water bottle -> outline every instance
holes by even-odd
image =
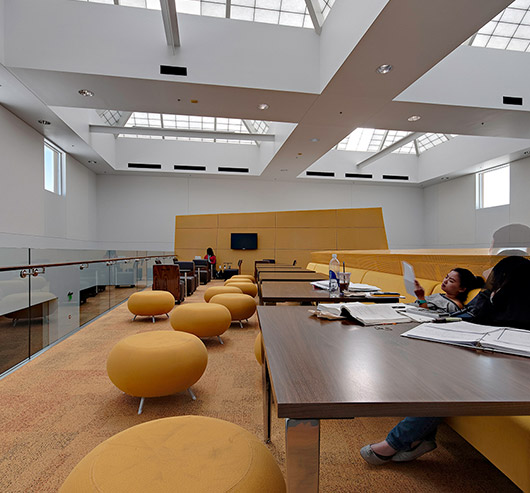
[[[329,289],[330,297],[339,297],[339,292],[338,275],[340,271],[340,263],[337,258],[337,254],[332,254],[332,258],[329,264]]]

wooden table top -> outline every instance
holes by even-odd
[[[295,266],[276,266],[271,264],[271,265],[260,267],[257,269],[259,273],[264,272],[314,272],[314,271],[299,267]]]
[[[260,302],[265,303],[290,302],[344,302],[367,301],[378,303],[395,303],[399,302],[399,297],[395,296],[376,296],[368,298],[361,296],[345,296],[341,295],[338,297],[330,298],[329,291],[322,289],[315,288],[309,281],[305,282],[296,281],[292,282],[287,281],[275,282],[272,281],[261,284],[261,291]]]
[[[297,271],[295,272],[260,272],[259,277],[260,283],[266,281],[276,281],[280,282],[289,281],[312,281],[328,279],[329,276],[318,273],[311,271],[303,271],[299,272]]]
[[[308,419],[348,418],[366,416],[444,416],[467,415],[530,415],[530,358],[505,355],[401,337],[400,334],[416,324],[401,324],[373,327],[360,327],[348,321],[326,321],[309,315],[307,306],[258,306],[258,313],[273,390],[277,401],[278,417]]]

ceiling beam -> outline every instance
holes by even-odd
[[[317,0],[305,0],[307,8],[313,24],[316,33],[320,35],[321,34],[322,26],[324,22],[324,18],[321,11]]]
[[[357,164],[357,169],[362,169],[394,151],[416,139],[423,135],[423,133],[415,132],[397,141],[389,146]]]
[[[275,134],[241,133],[217,131],[193,130],[145,127],[120,127],[104,125],[90,125],[90,132],[95,133],[112,134],[116,135],[123,134],[142,135],[163,136],[188,137],[218,139],[248,140],[261,141],[275,141]]]
[[[176,48],[180,47],[180,41],[178,25],[176,6],[175,0],[160,0],[161,10],[167,43],[175,51]]]
[[[231,0],[226,0],[226,6],[225,17],[227,18],[231,18]]]

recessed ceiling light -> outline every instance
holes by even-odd
[[[289,170],[287,169],[280,169],[281,172],[286,172]]]
[[[190,103],[196,104],[200,101],[197,101],[199,100],[193,99],[189,101],[192,102]]]
[[[80,95],[84,96],[85,97],[93,97],[94,95],[94,93],[90,90],[86,89],[82,89],[78,91]]]
[[[257,108],[260,110],[267,110],[269,107],[270,106],[266,103],[261,103],[257,105]]]
[[[303,154],[300,152],[299,151],[298,156],[301,156]]]
[[[409,117],[408,116],[408,121],[413,122],[415,122],[421,119],[421,116],[417,115],[413,115]]]
[[[393,66],[389,64],[382,64],[384,65],[380,65],[376,70],[379,74],[386,74],[390,72],[392,70]]]
[[[88,163],[91,164],[97,164],[97,161],[92,160],[88,160]]]
[[[49,125],[52,123],[49,121],[45,120],[41,119],[43,120],[38,120],[38,124],[39,123],[43,125]]]
[[[319,142],[319,139],[317,138],[311,138],[310,141],[313,142]]]

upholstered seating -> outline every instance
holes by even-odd
[[[245,320],[251,317],[256,311],[256,302],[251,296],[244,294],[226,293],[224,294],[217,294],[210,299],[210,303],[217,303],[223,305],[228,308],[232,316],[232,321],[239,321],[241,328],[242,326],[242,320]]]
[[[282,493],[286,491],[284,478],[271,453],[253,434],[234,424],[218,419],[201,416],[178,416],[152,420],[129,428],[104,441],[85,456],[70,473],[60,489],[60,493],[80,493],[89,492],[112,493],[125,491],[131,493],[155,492],[160,493],[229,493],[253,493],[257,492]]]
[[[227,286],[240,288],[243,293],[251,296],[254,297],[257,295],[258,291],[257,285],[253,283],[249,280],[239,280],[238,282],[234,281],[228,284],[225,285]]]
[[[209,302],[212,297],[218,294],[226,293],[230,293],[243,294],[242,290],[235,286],[212,286],[214,287],[207,288],[203,296],[205,301]]]
[[[255,279],[253,275],[247,274],[239,274],[231,277],[233,278],[229,279],[231,280],[244,279],[248,279],[252,281],[253,282],[255,282]]]
[[[174,330],[193,334],[200,338],[217,336],[222,345],[221,335],[230,327],[232,318],[229,309],[220,304],[208,303],[193,303],[191,304],[183,305],[176,308],[171,312],[170,319],[170,323]]]
[[[264,352],[262,339],[262,335],[261,331],[260,331],[257,336],[254,343],[254,352],[256,359],[261,366],[263,364],[264,356]]]
[[[153,331],[137,334],[124,338],[113,347],[107,359],[107,371],[110,379],[120,390],[129,395],[141,398],[138,414],[142,412],[144,397],[156,397],[170,395],[187,389],[195,401],[195,397],[190,387],[199,380],[206,368],[208,357],[206,348],[200,339],[194,335],[185,332],[163,331]]]
[[[167,291],[161,291],[155,290],[153,291],[143,291],[134,293],[129,297],[127,305],[130,312],[134,314],[133,320],[135,320],[137,316],[148,316],[152,318],[153,324],[155,321],[155,316],[165,314],[169,317],[168,313],[175,307],[175,299],[173,295]]]
[[[249,279],[233,278],[231,278],[227,280],[224,283],[225,286],[234,283],[240,282],[249,283],[253,283],[254,282]]]

